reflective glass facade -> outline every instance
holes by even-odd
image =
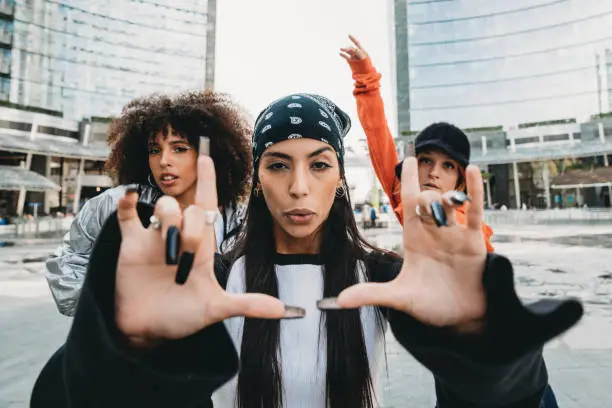
[[[12,51],[12,47],[14,27],[14,10],[15,4],[14,0],[0,0],[0,101],[8,101],[10,96],[11,76]]]
[[[10,93],[11,102],[61,111],[66,118],[78,120],[90,116],[109,116],[118,113],[123,105],[136,96],[157,92],[175,92],[187,89],[203,88],[207,76],[206,67],[208,2],[199,0],[174,0],[172,2],[157,0],[24,0],[17,2],[15,10]]]
[[[612,2],[599,0],[524,0],[502,1],[480,0],[408,0],[407,15],[395,16],[396,23],[406,16],[408,28],[408,72],[399,72],[399,62],[397,76],[408,75],[410,86],[409,102],[403,104],[410,107],[410,121],[400,119],[399,131],[420,129],[432,122],[443,120],[452,122],[462,127],[476,127],[494,125],[512,126],[521,123],[563,118],[577,118],[583,120],[590,115],[610,108],[610,83],[607,79],[612,70],[612,59],[606,50],[612,47]],[[398,109],[402,109],[402,94],[398,95]]]

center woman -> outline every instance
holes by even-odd
[[[373,407],[373,383],[382,351],[384,327],[382,315],[374,308],[366,308],[362,311],[332,312],[323,317],[314,300],[339,294],[345,288],[372,278],[366,265],[371,247],[360,236],[349,199],[345,177],[343,138],[350,129],[350,118],[326,98],[305,94],[289,96],[273,103],[259,115],[255,125],[253,144],[254,175],[253,188],[246,214],[246,231],[237,244],[236,259],[229,276],[227,291],[233,293],[253,292],[270,294],[300,305],[307,305],[306,317],[298,321],[258,320],[238,317],[226,320],[226,326],[241,356],[241,370],[238,376],[214,395],[215,406],[231,407],[236,395],[241,407],[254,406],[278,407],[284,393],[285,407],[324,407],[327,397],[334,407]],[[352,350],[350,358],[345,358],[347,350]]]

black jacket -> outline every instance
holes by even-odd
[[[170,342],[148,351],[134,350],[126,346],[114,322],[114,301],[115,273],[121,239],[115,212],[106,223],[97,241],[90,261],[86,280],[67,341],[50,359],[37,379],[31,398],[31,407],[82,408],[86,407],[133,408],[137,407],[212,408],[210,395],[237,373],[239,358],[222,321],[188,337]],[[581,318],[583,311],[581,304],[573,300],[545,300],[525,307],[515,295],[511,262],[501,256],[489,253],[483,277],[487,300],[486,330],[480,335],[458,335],[446,329],[427,326],[403,313],[392,310],[386,312],[391,329],[401,345],[434,374],[439,408],[496,407],[537,408],[548,379],[542,353],[544,343],[568,329]],[[376,281],[388,281],[397,275],[402,262],[383,254],[371,254],[369,265]],[[229,269],[218,257],[215,270],[221,284],[225,285]],[[150,206],[139,204],[139,214],[145,226],[152,211]]]

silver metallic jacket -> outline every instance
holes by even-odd
[[[90,255],[98,235],[107,218],[116,210],[119,199],[125,194],[125,186],[119,186],[108,190],[86,202],[76,216],[69,230],[63,238],[63,242],[52,256],[47,260],[45,275],[51,291],[60,313],[69,316],[73,316],[85,277]],[[228,209],[216,219],[215,228],[218,248],[227,249],[231,247],[226,241],[222,247],[221,245],[230,232],[234,232],[242,223],[242,211],[236,211]],[[154,205],[157,200],[162,195],[160,191],[147,185],[140,185],[139,190],[139,201]]]

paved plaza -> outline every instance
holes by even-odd
[[[612,408],[612,394],[610,390],[612,374],[612,226],[575,225],[571,226],[512,226],[495,228],[495,249],[513,260],[519,293],[527,301],[543,297],[576,296],[584,300],[587,314],[578,326],[546,347],[545,353],[552,383],[562,408]],[[57,241],[49,240],[21,241],[17,246],[0,248],[0,364],[0,408],[27,407],[30,391],[37,374],[50,355],[64,340],[72,320],[57,313],[42,275],[43,261],[56,247]],[[389,333],[387,347],[388,365],[380,380],[382,406],[386,408],[415,407],[432,408],[435,404],[432,376],[398,346]],[[401,230],[395,225],[385,230],[366,230],[366,236],[381,246],[392,248],[401,244]]]

